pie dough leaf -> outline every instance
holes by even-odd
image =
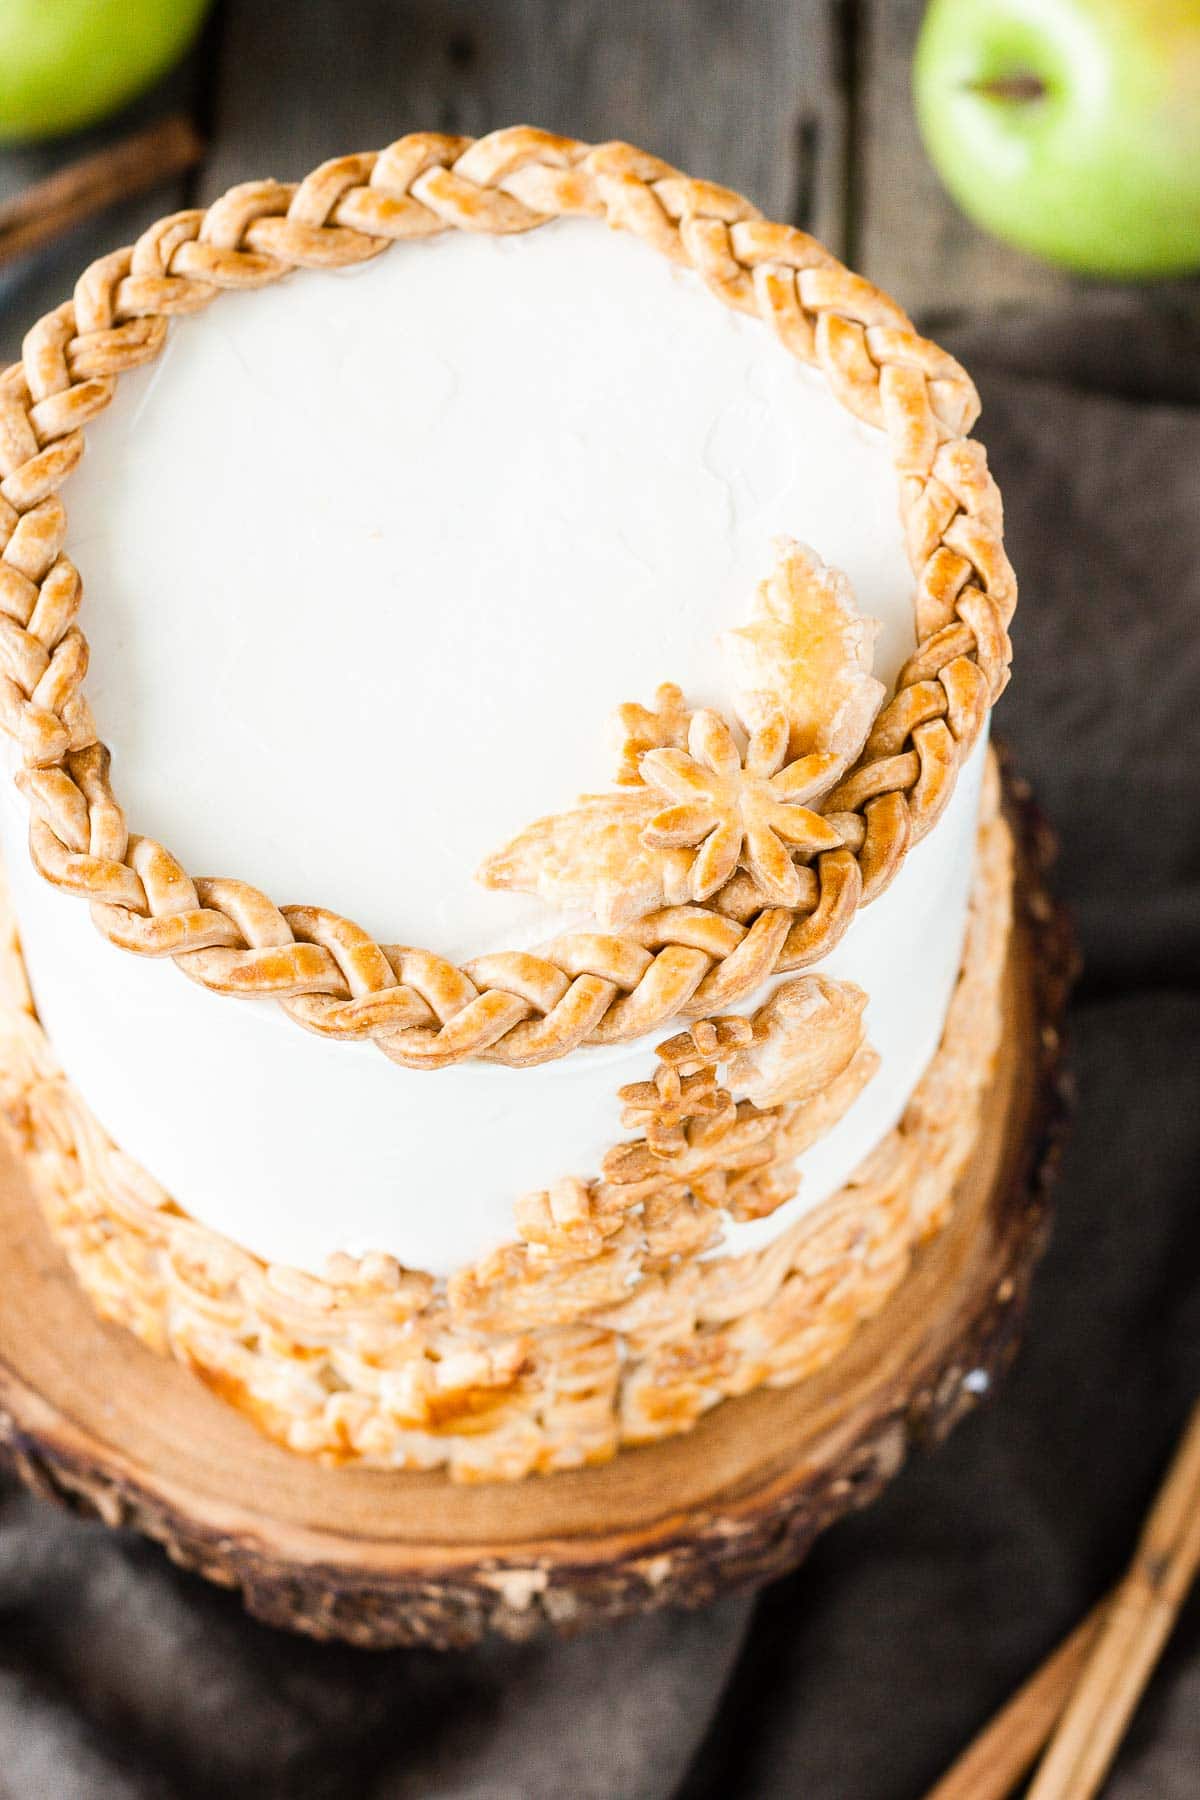
[[[730,1090],[762,1107],[805,1099],[822,1091],[847,1068],[866,1040],[863,1013],[868,996],[857,984],[820,975],[807,975],[781,985],[755,1016],[755,1040],[732,1059],[726,1076]]]
[[[783,708],[789,727],[788,755],[792,760],[818,752],[835,754],[844,770],[857,759],[887,690],[871,673],[878,622],[859,613],[848,576],[822,562],[814,551],[790,538],[776,540],[776,564],[770,576],[759,585],[747,625],[723,634],[719,640],[737,682],[740,715],[753,725],[766,697]]]
[[[645,843],[643,835],[648,823],[662,808],[661,796],[643,788],[582,797],[571,810],[541,818],[483,860],[476,877],[488,889],[507,889],[534,894],[559,907],[588,906],[606,929],[636,919],[668,901],[673,904],[685,897],[680,885],[680,870],[686,871],[689,857]]]

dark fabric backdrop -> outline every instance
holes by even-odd
[[[1071,1026],[1080,1102],[1057,1193],[1057,1233],[1038,1280],[1025,1349],[992,1408],[964,1423],[942,1451],[911,1464],[879,1504],[831,1531],[801,1570],[761,1595],[690,1616],[659,1616],[568,1645],[490,1646],[470,1654],[362,1653],[285,1638],[245,1619],[236,1599],[174,1570],[154,1547],[71,1519],[7,1487],[0,1516],[0,1791],[16,1800],[148,1800],[160,1796],[516,1800],[565,1795],[606,1800],[804,1795],[804,1800],[915,1800],[1005,1696],[1120,1572],[1200,1377],[1200,348],[1164,324],[1149,336],[1130,307],[1084,306],[1071,324],[998,323],[956,343],[981,381],[984,437],[1006,497],[1011,550],[1022,581],[1015,676],[998,720],[1063,840],[1059,885],[1077,911],[1087,963]],[[1114,1800],[1193,1800],[1200,1792],[1200,1601],[1192,1601],[1137,1717],[1109,1789]]]

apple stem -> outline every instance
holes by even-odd
[[[1049,91],[1046,83],[1038,76],[1029,72],[1017,72],[1012,74],[966,84],[971,91],[1001,100],[1025,103],[1043,100]]]

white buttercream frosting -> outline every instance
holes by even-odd
[[[728,707],[732,687],[715,639],[743,617],[781,531],[806,541],[850,576],[861,608],[882,621],[875,668],[889,680],[913,644],[912,593],[886,440],[856,421],[756,323],[731,313],[643,244],[587,222],[563,222],[511,241],[454,234],[394,251],[350,274],[301,274],[178,322],[159,364],[125,377],[65,494],[93,654],[88,689],[132,829],[159,838],[196,874],[234,875],[277,899],[335,907],[384,940],[420,944],[455,958],[541,941],[564,923],[533,898],[483,891],[471,878],[481,856],[533,819],[609,782],[603,722],[615,706],[676,680],[692,702]],[[332,1250],[386,1248],[410,1265],[445,1272],[511,1236],[514,1198],[567,1173],[589,1174],[621,1132],[615,1088],[650,1072],[648,1044],[588,1050],[532,1071],[473,1065],[422,1073],[395,1066],[369,1047],[309,1037],[270,1004],[212,996],[170,967],[117,952],[94,931],[84,906],[41,885],[27,864],[21,801],[13,793],[0,819],[37,1004],[66,1069],[110,1132],[194,1215],[268,1258],[318,1270]],[[839,1128],[802,1160],[802,1195],[774,1217],[730,1233],[733,1248],[760,1242],[834,1189],[895,1119],[938,1038],[961,946],[978,789],[977,755],[944,819],[822,967],[868,990],[867,1028],[883,1067]]]

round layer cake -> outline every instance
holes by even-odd
[[[569,1466],[687,1425],[723,1397],[818,1367],[901,1280],[916,1244],[939,1223],[969,1149],[998,1034],[1011,872],[985,747],[989,707],[1006,681],[1013,586],[966,375],[810,238],[638,152],[517,130],[474,142],[423,135],[324,167],[297,187],[258,182],[159,226],[83,275],[73,302],[37,324],[3,383],[2,714],[14,773],[0,815],[12,908],[0,1078],[9,1119],[76,1272],[103,1310],[186,1361],[296,1450],[482,1478]]]

